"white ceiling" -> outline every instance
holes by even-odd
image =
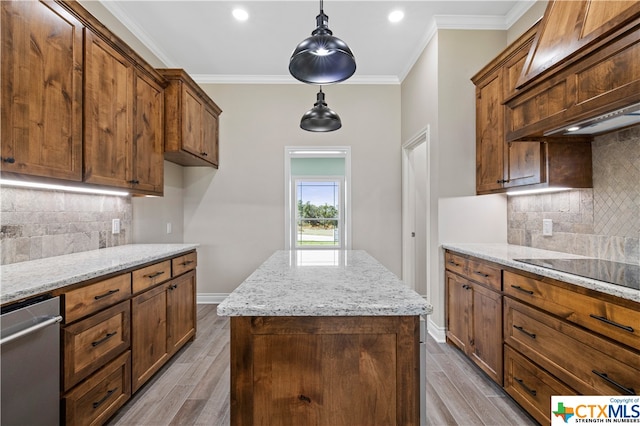
[[[101,0],[102,4],[136,36],[168,67],[183,68],[199,82],[297,82],[288,74],[288,62],[293,49],[316,28],[315,18],[319,10],[319,1],[311,0],[289,1],[248,1],[244,0],[176,1]],[[324,11],[329,17],[329,27],[335,35],[347,43],[355,55],[357,66],[356,74],[344,83],[398,83],[403,79],[437,29],[508,29],[535,1],[526,0],[468,1],[457,0],[371,1],[359,0],[353,1],[329,0],[324,2]],[[249,21],[239,22],[232,17],[231,11],[240,6],[249,12]],[[404,20],[394,25],[386,17],[394,9],[404,10]]]

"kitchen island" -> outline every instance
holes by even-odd
[[[433,307],[364,251],[310,250],[306,251],[278,251],[245,280],[218,308],[218,315],[231,316],[231,425],[267,424],[324,424],[328,425],[381,424],[418,425],[420,416],[420,316],[430,314]]]

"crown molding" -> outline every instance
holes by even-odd
[[[303,84],[289,75],[221,75],[199,74],[190,75],[195,82],[199,84]],[[366,76],[360,76],[354,75],[346,81],[339,83],[342,85],[356,84],[365,85],[395,85],[400,84],[400,80],[396,76],[390,75]]]

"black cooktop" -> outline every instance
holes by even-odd
[[[610,283],[634,289],[640,290],[640,265],[636,265],[591,258],[581,259],[568,259],[515,259],[514,260],[559,271]]]

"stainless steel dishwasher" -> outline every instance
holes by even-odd
[[[58,425],[60,421],[59,416],[60,398],[60,339],[59,324],[63,318],[59,315],[59,297],[43,296],[4,307],[0,311],[0,359],[1,367],[0,422],[3,426],[26,425]]]

